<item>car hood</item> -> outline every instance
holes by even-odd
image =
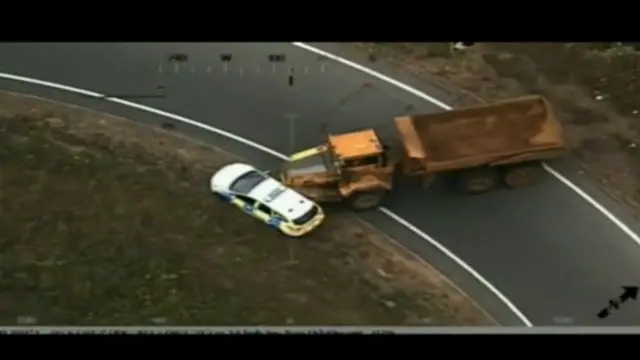
[[[274,179],[269,178],[261,183],[248,194],[248,196],[265,204],[275,211],[288,218],[293,220],[303,215],[313,207],[314,203],[302,195],[293,190],[286,187]]]

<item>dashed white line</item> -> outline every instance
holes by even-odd
[[[233,140],[273,156],[282,160],[286,160],[287,156],[260,144],[227,131],[210,126],[182,116],[140,104],[117,98],[107,97],[103,94],[92,91],[43,80],[36,79],[28,77],[5,73],[0,73],[0,78],[52,88],[103,100],[168,118],[188,124],[193,126]],[[503,294],[492,284],[478,273],[478,272],[465,262],[444,246],[423,232],[415,226],[388,209],[384,208],[380,208],[379,210],[415,234],[428,242],[466,271],[477,281],[483,285],[508,307],[523,323],[526,327],[533,327],[531,321]]]

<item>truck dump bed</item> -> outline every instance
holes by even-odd
[[[454,110],[435,114],[407,116],[395,118],[396,127],[400,133],[406,151],[410,158],[418,159],[432,171],[437,171],[490,164],[502,161],[525,154],[526,160],[549,157],[549,151],[563,149],[565,144],[561,126],[555,117],[547,100],[540,96],[528,96],[485,105]]]

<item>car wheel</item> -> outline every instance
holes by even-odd
[[[228,201],[227,197],[226,197],[220,193],[218,192],[214,192],[215,197],[222,201],[227,202],[228,202]]]

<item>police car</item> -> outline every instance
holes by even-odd
[[[319,226],[326,216],[318,205],[264,173],[249,165],[241,163],[235,163],[224,166],[211,177],[210,184],[211,190],[223,200],[236,206],[248,214],[277,229],[288,236],[297,237],[307,234]]]

